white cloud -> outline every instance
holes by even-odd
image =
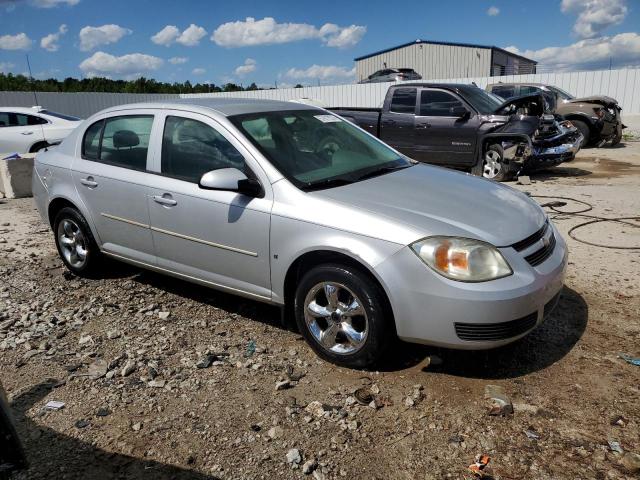
[[[206,71],[204,68],[195,68],[192,70],[192,74],[197,75],[201,75],[207,72]]]
[[[168,46],[175,41],[175,40],[180,34],[180,30],[176,26],[168,25],[151,37],[151,41],[159,45],[163,45]]]
[[[343,27],[328,23],[319,28],[313,25],[302,23],[277,23],[273,17],[266,17],[260,20],[248,16],[245,21],[228,22],[221,25],[212,33],[211,40],[220,46],[229,47],[239,47],[261,45],[279,44],[311,39],[318,39],[328,46],[342,48],[352,46],[358,43],[366,32],[366,27],[354,25]]]
[[[8,62],[0,62],[0,72],[5,73],[12,71],[15,66],[15,64]]]
[[[79,66],[86,76],[90,77],[95,76],[110,76],[112,75],[127,78],[136,78],[140,76],[145,72],[156,70],[162,66],[164,61],[160,58],[149,55],[138,53],[129,54],[118,57],[99,51],[83,61]]]
[[[488,16],[495,16],[499,15],[500,11],[500,9],[499,8],[495,6],[490,6],[492,7],[488,8],[486,12]]]
[[[26,50],[31,47],[32,41],[25,33],[20,33],[15,35],[4,35],[0,36],[0,50]]]
[[[251,73],[255,71],[257,67],[257,62],[253,59],[247,58],[243,65],[238,66],[234,71],[235,74],[241,77],[247,74]]]
[[[628,10],[624,0],[562,0],[561,7],[562,12],[579,14],[573,28],[574,33],[580,38],[593,38],[599,35],[608,27],[620,24],[626,16]]]
[[[328,65],[330,66],[323,66],[315,64],[306,69],[291,68],[283,75],[286,77],[295,80],[320,80],[343,81],[347,80],[351,81],[355,79],[355,67],[351,69],[344,67]]]
[[[58,42],[61,36],[67,33],[68,29],[66,24],[62,24],[56,33],[49,34],[42,38],[40,42],[41,48],[51,52],[56,52],[59,48]]]
[[[183,64],[189,61],[187,57],[172,57],[168,60],[170,64],[176,65]]]
[[[207,31],[202,27],[192,24],[181,32],[175,25],[168,25],[151,37],[151,40],[158,45],[168,46],[174,43],[179,43],[185,46],[194,46],[198,45],[201,39],[207,35]]]
[[[99,46],[115,43],[125,36],[132,33],[132,31],[114,24],[109,24],[98,27],[86,26],[81,29],[79,34],[80,42],[80,50],[85,51],[91,50]]]
[[[529,50],[521,51],[515,46],[506,47],[506,50],[536,60],[546,67],[552,67],[559,71],[576,69],[578,67],[586,69],[594,69],[606,67],[611,59],[616,67],[632,66],[640,64],[640,34],[633,32],[628,32],[609,37],[603,37],[582,40],[570,45],[562,47],[549,47],[537,50]]]
[[[203,28],[192,23],[188,28],[184,30],[180,36],[175,41],[185,46],[194,46],[198,45],[201,39],[207,35],[207,31]]]
[[[40,8],[51,8],[56,7],[60,5],[74,6],[78,4],[80,0],[31,0],[30,3],[34,6]]]

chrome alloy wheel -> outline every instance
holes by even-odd
[[[77,269],[82,268],[86,263],[88,254],[86,238],[80,228],[72,219],[66,218],[58,224],[57,232],[60,248],[65,259],[70,265]]]
[[[487,150],[485,154],[483,169],[483,177],[492,179],[496,178],[500,173],[503,167],[501,155],[497,151],[493,150]]]
[[[361,301],[353,292],[344,285],[334,282],[322,282],[313,287],[306,296],[304,304],[304,315],[307,327],[316,341],[325,349],[338,354],[351,354],[362,348],[366,340],[368,332],[368,322],[367,315]]]

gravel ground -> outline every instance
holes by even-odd
[[[624,362],[619,353],[640,357],[640,250],[617,250],[582,244],[566,236],[569,228],[588,219],[555,214],[555,221],[568,240],[571,254],[566,285],[558,307],[542,326],[514,345],[487,352],[462,352],[401,344],[391,353],[381,372],[344,370],[317,359],[298,334],[280,327],[278,309],[114,263],[100,280],[83,280],[66,273],[56,255],[51,232],[39,220],[30,199],[0,201],[0,376],[12,403],[31,466],[19,479],[169,479],[366,478],[389,479],[471,478],[467,468],[478,454],[488,454],[495,479],[638,478],[640,466],[640,367]],[[639,214],[640,143],[632,142],[614,149],[585,149],[574,162],[532,176],[530,185],[511,184],[534,195],[571,197],[593,204],[592,214],[612,218]],[[574,231],[583,241],[640,247],[640,229],[609,221]],[[483,398],[488,384],[508,397],[500,415],[488,415],[492,400]],[[62,410],[44,408],[52,400],[64,402]],[[571,201],[559,210],[572,211],[583,207]]]

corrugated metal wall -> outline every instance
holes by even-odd
[[[384,68],[384,62],[390,68],[397,68],[402,67],[415,69],[424,79],[468,77],[472,76],[489,75],[491,63],[491,49],[472,47],[421,43],[417,43],[379,54],[356,62],[356,74],[358,80],[362,80],[376,71]]]
[[[37,92],[38,105],[50,110],[82,118],[86,118],[103,109],[122,104],[180,98],[178,94],[131,94],[92,92],[70,93],[46,92]],[[36,101],[32,92],[0,92],[0,106],[23,107],[34,107]]]
[[[201,94],[161,95],[100,93],[38,93],[38,103],[52,110],[85,118],[104,108],[121,104],[177,98],[202,97],[231,97],[272,99],[285,101],[306,98],[317,100],[330,107],[346,107],[373,108],[381,105],[390,83],[345,85],[237,92]],[[506,82],[536,82],[555,85],[579,97],[600,94],[608,95],[617,99],[623,109],[623,114],[640,114],[640,68],[630,69],[582,72],[533,74],[529,75],[491,77],[447,78],[433,81],[452,83],[475,83],[483,89],[488,83]],[[29,107],[34,105],[33,93],[28,92],[0,92],[0,106],[25,106]]]
[[[479,87],[485,88],[488,83],[507,82],[534,82],[555,85],[579,97],[602,94],[616,98],[623,108],[623,114],[640,114],[640,68],[615,70],[559,73],[551,73],[489,77],[482,76],[465,78],[451,78],[432,80],[433,82],[454,83],[468,83],[475,82]],[[326,86],[244,92],[200,94],[182,94],[183,98],[203,96],[204,97],[228,97],[261,98],[287,101],[303,98],[315,99],[330,107],[340,107],[375,108],[381,105],[390,83]]]

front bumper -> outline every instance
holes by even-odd
[[[540,265],[532,266],[524,259],[533,250],[540,248],[542,244],[533,245],[525,251],[518,252],[512,246],[499,249],[514,271],[514,275],[489,282],[467,283],[449,280],[434,272],[419,259],[408,246],[377,266],[376,270],[383,282],[390,299],[399,338],[406,341],[458,349],[486,349],[505,345],[525,335],[542,322],[545,315],[553,307],[563,286],[568,254],[565,242],[556,229],[552,227],[556,242],[553,252]],[[482,334],[473,336],[468,333],[482,330],[494,332],[500,330],[502,338],[494,339]]]
[[[584,138],[581,133],[576,132],[563,138],[559,144],[553,145],[537,145],[534,141],[532,155],[525,160],[524,167],[526,169],[533,170],[557,165],[561,163],[573,160],[580,149],[580,146]]]

